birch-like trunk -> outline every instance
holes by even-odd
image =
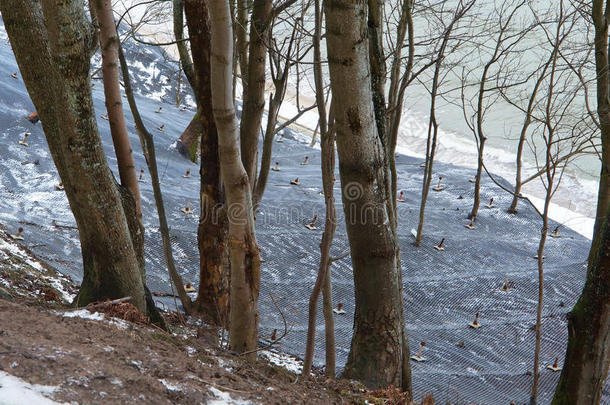
[[[124,115],[119,78],[119,39],[114,20],[111,0],[97,0],[92,2],[94,6],[99,26],[99,36],[102,59],[102,70],[105,100],[109,121],[110,129],[114,147],[121,184],[130,191],[135,201],[137,219],[142,220],[142,206],[135,164]]]
[[[228,0],[210,0],[208,4],[210,16],[212,37],[211,46],[211,90],[213,110],[218,133],[221,170],[226,194],[229,229],[231,272],[230,301],[230,345],[233,350],[240,353],[248,353],[247,359],[256,360],[256,353],[258,329],[258,308],[257,304],[260,285],[260,257],[254,231],[254,221],[250,183],[241,159],[235,111],[232,95],[232,82],[233,32]]]

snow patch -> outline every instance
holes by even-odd
[[[66,312],[65,311],[62,315],[63,317],[74,318],[76,317],[85,319],[94,320],[104,320],[104,314],[96,312],[92,313],[90,312],[86,309],[81,309],[72,311]]]
[[[265,350],[259,352],[271,363],[281,367],[285,368],[289,371],[293,372],[296,374],[301,374],[303,365],[301,361],[289,355]]]
[[[179,385],[175,384],[169,382],[164,379],[159,379],[159,381],[163,384],[166,389],[170,391],[174,391],[178,392],[182,391],[182,389]]]
[[[63,404],[50,398],[51,394],[56,391],[59,387],[33,384],[28,383],[3,371],[0,371],[0,402],[4,405],[19,405],[23,404],[34,405],[48,405]]]
[[[232,398],[230,394],[226,392],[220,390],[214,387],[207,387],[211,392],[217,399],[208,400],[207,405],[248,405],[252,403],[250,401],[237,399]]]

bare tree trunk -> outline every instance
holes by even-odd
[[[188,159],[192,162],[197,163],[199,157],[200,147],[200,142],[201,134],[203,130],[201,122],[201,111],[198,106],[198,110],[191,120],[189,124],[177,140],[176,147],[177,151],[184,157]]]
[[[121,184],[129,190],[134,198],[137,218],[142,222],[142,206],[134,159],[123,112],[119,80],[118,55],[119,40],[113,15],[111,0],[99,0],[93,2],[99,27],[99,31],[102,59],[102,69],[105,100],[116,157]]]
[[[119,190],[106,161],[96,125],[89,81],[90,53],[95,43],[95,32],[87,22],[82,2],[76,0],[59,3],[51,1],[40,2],[33,0],[22,1],[0,0],[0,8],[14,52],[29,93],[40,116],[51,153],[61,178],[79,230],[83,258],[84,276],[82,285],[75,302],[79,306],[93,301],[133,296],[132,303],[142,312],[152,315],[157,311],[147,300],[144,281],[134,249]],[[45,81],[39,80],[44,71]]]
[[[333,131],[329,131],[326,111],[321,62],[322,62],[320,45],[322,20],[320,0],[315,0],[315,24],[313,40],[314,56],[314,69],[315,93],[319,119],[318,123],[320,131],[321,143],[321,159],[322,179],[326,210],[325,226],[320,247],[321,254],[317,278],[309,300],[308,325],[305,356],[303,366],[303,375],[308,376],[311,370],[314,355],[318,301],[320,293],[324,287],[330,268],[330,252],[336,228],[336,215],[334,195],[335,142]],[[327,376],[332,371],[332,378],[334,378],[334,370],[329,370],[327,363]],[[334,355],[332,361],[334,364]]]
[[[205,315],[209,321],[218,325],[226,325],[228,320],[229,302],[229,271],[225,265],[228,252],[227,230],[228,226],[223,205],[224,201],[219,156],[218,136],[211,103],[211,31],[206,0],[185,0],[185,13],[189,30],[195,72],[197,84],[196,91],[199,109],[196,115],[201,158],[201,212],[198,229],[198,244],[200,255],[200,281],[195,310]]]
[[[443,33],[441,44],[437,53],[435,61],[435,73],[434,71],[431,94],[430,116],[428,130],[426,156],[424,173],[422,185],[422,192],[417,232],[416,234],[415,245],[419,247],[423,234],[423,226],[425,218],[425,209],[430,188],[439,126],[436,119],[436,100],[439,88],[440,72],[445,55],[446,49],[452,34],[455,24],[471,9],[476,0],[470,0],[465,2],[460,2],[455,11],[453,18]]]
[[[249,6],[250,0],[235,0],[236,15],[235,34],[235,43],[237,60],[241,77],[242,86],[245,90],[247,86],[248,78],[247,79],[248,71],[248,24]]]
[[[438,132],[438,124],[436,118],[436,100],[438,92],[440,71],[446,46],[450,36],[452,25],[450,25],[445,33],[441,47],[438,54],[432,83],[430,113],[427,140],[426,158],[422,186],[422,191],[419,216],[418,225],[415,242],[416,247],[420,245],[423,234],[423,229],[425,217],[425,209],[431,184]]]
[[[184,17],[185,0],[173,0],[173,27],[181,66],[194,93],[196,93],[198,87],[192,59],[187,48],[186,42],[184,40]],[[201,98],[196,96],[196,100],[198,108],[197,113],[177,141],[177,149],[180,154],[193,162],[197,162],[201,130],[200,129],[199,111]],[[189,28],[189,35],[191,35]]]
[[[562,373],[552,404],[601,404],[603,386],[608,374],[610,362],[610,263],[610,228],[608,224],[610,185],[610,109],[608,43],[608,22],[610,18],[610,6],[602,0],[593,0],[592,16],[595,29],[595,55],[597,78],[597,106],[601,127],[602,151],[602,161],[595,229],[588,264],[587,277],[583,291],[578,301],[568,316],[568,345]]]
[[[184,13],[184,4],[185,0],[173,0],[173,28],[180,60],[180,64],[188,81],[192,88],[196,87],[196,78],[193,66],[193,62],[189,54],[184,37],[184,21],[183,17]]]
[[[331,84],[333,94],[343,199],[354,274],[356,309],[354,319],[354,330],[350,352],[344,373],[344,377],[362,380],[368,387],[375,388],[391,385],[399,386],[406,390],[411,391],[410,373],[405,373],[403,366],[406,361],[408,371],[409,349],[405,346],[399,262],[397,242],[389,221],[391,214],[388,210],[386,168],[385,152],[376,126],[371,80],[369,74],[369,53],[367,37],[367,19],[368,9],[366,1],[333,0],[326,3],[327,39]]]
[[[230,345],[232,350],[242,353],[248,352],[248,360],[255,360],[258,330],[258,308],[257,304],[260,285],[260,257],[254,231],[254,221],[250,183],[241,159],[235,112],[232,95],[232,78],[233,34],[228,0],[210,0],[208,4],[212,30],[211,52],[214,56],[211,60],[211,89],[213,110],[218,132],[220,161],[228,208],[231,271],[230,320]]]
[[[265,105],[264,93],[266,81],[265,72],[268,35],[268,27],[272,4],[272,0],[261,0],[253,3],[250,27],[250,40],[248,50],[247,80],[243,90],[243,107],[240,126],[240,136],[242,160],[250,181],[253,190],[257,173],[258,153],[258,143],[262,117]]]
[[[332,296],[332,275],[331,266],[330,264],[328,269],[327,269],[322,292],[323,296],[323,311],[325,323],[325,376],[332,379],[336,379],[336,349],[334,327],[334,318]]]

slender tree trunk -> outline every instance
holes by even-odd
[[[106,161],[96,125],[89,81],[90,53],[93,48],[95,32],[87,22],[82,2],[76,0],[59,3],[51,1],[40,2],[33,0],[22,1],[0,0],[0,10],[28,91],[40,116],[51,153],[61,178],[79,230],[83,260],[83,283],[74,304],[81,305],[94,301],[132,296],[132,303],[143,312],[151,315],[157,311],[147,300],[144,281],[134,249],[119,190]],[[45,80],[39,80],[43,71]]]
[[[331,84],[333,94],[341,179],[347,228],[354,271],[355,301],[354,331],[350,351],[344,373],[344,377],[362,380],[368,387],[375,388],[393,385],[411,391],[410,373],[405,373],[404,363],[408,366],[409,350],[405,345],[398,250],[388,211],[387,184],[384,151],[377,129],[370,76],[369,53],[367,37],[367,19],[368,9],[366,1],[333,0],[326,3],[327,43],[328,48]]]
[[[200,281],[195,310],[203,314],[212,322],[218,325],[226,325],[228,320],[229,300],[229,278],[228,269],[225,265],[228,247],[227,234],[228,225],[223,207],[224,197],[223,193],[219,155],[218,134],[212,109],[211,76],[210,66],[211,58],[211,31],[206,0],[185,0],[185,11],[189,32],[197,85],[196,92],[199,108],[196,116],[201,158],[201,185],[200,189],[201,205],[201,213],[198,229],[198,244],[200,255]]]
[[[318,123],[320,131],[321,143],[321,164],[323,188],[325,199],[326,213],[325,226],[320,247],[321,255],[317,278],[309,300],[308,323],[305,358],[303,365],[303,375],[308,376],[311,370],[314,355],[318,302],[320,293],[324,288],[330,268],[330,252],[336,228],[336,215],[334,193],[335,144],[334,132],[329,131],[326,112],[321,62],[321,29],[322,21],[320,0],[315,0],[314,4],[315,22],[313,42],[314,52],[314,69],[315,93],[319,119]],[[329,370],[327,363],[327,376],[332,371],[332,378],[334,378],[334,370]]]
[[[96,16],[99,26],[99,31],[102,59],[102,69],[105,100],[116,157],[121,185],[127,188],[131,193],[135,202],[137,218],[142,222],[142,206],[134,159],[124,116],[119,79],[118,54],[119,40],[113,15],[111,0],[94,0]]]
[[[243,99],[243,107],[240,128],[240,134],[242,161],[248,175],[252,189],[254,189],[257,173],[258,153],[258,143],[262,117],[265,105],[264,93],[266,81],[265,69],[266,65],[266,56],[268,36],[268,27],[272,2],[271,0],[261,0],[253,3],[250,30],[250,40],[248,50],[247,80],[244,86]]]
[[[428,195],[430,190],[436,147],[438,132],[438,124],[436,118],[436,99],[438,92],[440,71],[445,49],[450,35],[451,29],[449,28],[446,32],[439,52],[435,68],[432,85],[431,95],[430,116],[428,130],[426,156],[424,172],[422,184],[422,192],[417,232],[416,234],[415,245],[419,247],[423,234],[423,229],[425,217],[425,211]]]
[[[184,16],[185,0],[173,0],[173,27],[181,66],[194,93],[196,93],[198,88],[196,75],[195,74],[193,61],[190,55],[185,41],[183,41],[184,37]],[[201,98],[196,96],[195,98],[197,103],[198,109],[197,113],[177,141],[177,149],[180,154],[193,162],[197,162],[201,130],[200,127],[199,112]],[[189,28],[189,36],[191,34]]]
[[[241,77],[242,86],[244,90],[247,86],[248,78],[247,79],[248,71],[248,21],[249,9],[248,5],[251,0],[235,0],[236,2],[235,6],[236,10],[235,39],[235,43],[236,47],[235,54],[237,57],[237,64],[238,64]]]
[[[208,4],[211,23],[212,40],[211,45],[211,89],[213,110],[218,133],[220,160],[227,201],[229,228],[231,272],[230,317],[230,345],[232,350],[242,353],[248,352],[248,360],[255,360],[258,330],[258,308],[257,304],[260,286],[260,257],[254,231],[254,219],[250,184],[241,160],[236,118],[232,95],[232,76],[233,34],[228,0],[210,0]]]
[[[330,264],[327,270],[322,292],[323,296],[323,312],[325,323],[325,376],[332,379],[336,379],[336,349],[334,327],[334,319],[332,295],[332,275],[331,266]]]
[[[196,88],[196,78],[193,65],[193,62],[189,54],[188,49],[184,40],[184,6],[185,0],[173,0],[173,28],[180,60],[180,64],[184,73],[192,88]]]
[[[154,138],[146,128],[138,110],[133,92],[127,63],[122,50],[122,46],[119,46],[119,57],[123,78],[125,91],[132,114],[134,118],[135,125],[150,174],[154,197],[158,215],[162,240],[164,254],[168,268],[168,273],[177,292],[186,314],[190,314],[192,305],[191,301],[184,288],[183,280],[177,271],[175,267],[165,209],[160,184],[154,142]]]
[[[568,316],[568,345],[562,373],[552,404],[597,404],[601,403],[603,386],[607,377],[610,360],[610,230],[608,223],[610,185],[609,180],[610,170],[610,109],[608,43],[608,22],[610,18],[609,5],[602,0],[593,0],[592,16],[595,29],[595,54],[597,78],[597,95],[598,111],[601,127],[602,151],[602,162],[595,229],[588,264],[587,277],[583,291],[577,303]]]

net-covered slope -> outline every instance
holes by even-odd
[[[415,396],[432,392],[438,402],[495,404],[527,402],[532,378],[537,281],[536,252],[541,222],[535,211],[524,202],[517,216],[504,213],[511,199],[486,177],[482,185],[483,203],[494,197],[496,208],[481,207],[475,231],[464,227],[472,199],[472,170],[436,163],[435,176],[443,176],[444,191],[430,193],[424,239],[420,248],[414,247],[411,229],[416,227],[423,169],[419,166],[420,160],[398,155],[399,189],[405,191],[406,202],[399,204],[399,232],[403,271],[405,314],[412,352],[416,352],[421,341],[426,342],[423,363],[412,362]],[[317,271],[321,230],[311,231],[304,227],[317,214],[320,228],[324,218],[324,201],[321,190],[319,149],[309,147],[307,138],[287,130],[283,143],[274,143],[273,162],[278,161],[282,170],[270,173],[268,187],[257,217],[257,237],[264,258],[260,302],[260,338],[268,338],[274,329],[283,330],[283,321],[272,301],[272,296],[287,319],[291,330],[279,347],[298,356],[304,352],[307,302]],[[23,226],[26,246],[61,271],[79,281],[82,276],[78,237],[65,195],[54,187],[59,181],[39,123],[33,126],[24,117],[34,110],[21,79],[10,76],[18,70],[4,30],[0,26],[0,222],[11,232]],[[199,257],[196,243],[199,179],[197,166],[181,158],[172,146],[195,112],[174,107],[175,66],[157,49],[126,44],[138,94],[138,100],[145,122],[155,137],[162,184],[178,268],[185,279],[197,283]],[[561,238],[548,238],[545,265],[545,303],[543,315],[542,362],[544,366],[564,356],[567,334],[565,316],[579,295],[584,281],[586,256],[591,242],[569,229],[560,228]],[[146,229],[147,278],[152,291],[170,292],[149,175],[146,170],[141,185]],[[354,308],[351,264],[349,258],[335,262],[332,268],[334,302],[344,302],[345,315],[336,316],[338,365],[344,365],[349,350]],[[332,255],[339,256],[348,250],[340,196],[340,184],[335,185],[339,222]],[[541,376],[540,403],[549,403],[559,375],[545,368]],[[107,120],[97,119],[111,167],[117,173]],[[146,168],[130,113],[126,111],[138,171]],[[316,363],[324,364],[323,321],[319,318]],[[97,117],[105,113],[101,82],[93,88]],[[476,330],[467,327],[478,311],[482,327]],[[25,131],[31,132],[28,148],[17,143]],[[186,215],[179,211],[190,200],[194,215]],[[445,237],[444,252],[432,248]],[[513,289],[500,291],[506,276]],[[299,187],[288,183],[298,177]],[[300,164],[309,155],[309,166]],[[191,178],[182,177],[190,167]],[[610,403],[608,387],[604,401]]]

